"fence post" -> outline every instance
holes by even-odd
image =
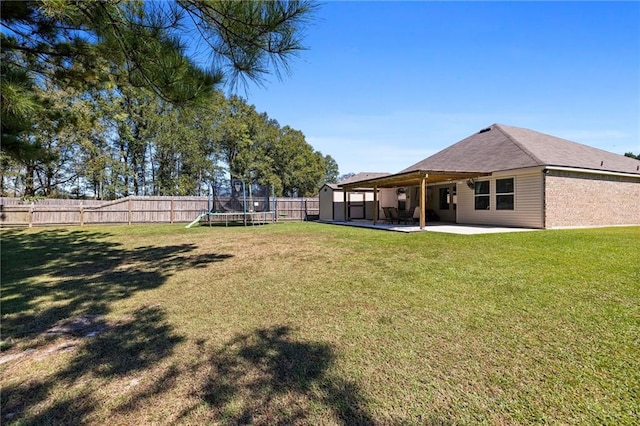
[[[84,213],[83,204],[80,204],[80,226],[83,226],[84,224]]]
[[[174,222],[174,198],[172,197],[170,201],[170,223],[173,224]]]
[[[32,228],[33,226],[33,211],[35,206],[34,202],[32,202],[29,209],[29,215],[28,213],[29,223],[29,228]]]
[[[131,198],[128,198],[128,225],[131,225],[132,217],[132,203]]]

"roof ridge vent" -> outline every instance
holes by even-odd
[[[484,133],[487,132],[491,130],[491,127],[490,127],[483,129],[478,132],[478,134]]]

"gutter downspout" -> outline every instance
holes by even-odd
[[[543,168],[542,173],[543,180],[542,185],[542,221],[542,227],[543,229],[547,229],[546,225],[547,211],[547,170]]]

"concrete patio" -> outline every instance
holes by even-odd
[[[338,225],[358,227],[408,233],[417,232],[435,232],[468,235],[517,232],[537,231],[539,229],[527,228],[503,227],[487,225],[467,225],[444,222],[428,222],[423,230],[418,225],[409,225],[391,224],[380,222],[374,225],[372,221],[368,220],[350,220],[352,221],[332,222],[321,222]]]

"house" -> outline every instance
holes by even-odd
[[[403,209],[411,211],[420,206],[420,226],[425,227],[427,210],[432,210],[444,221],[459,223],[536,228],[578,227],[640,224],[640,161],[634,159],[531,130],[499,124],[494,124],[395,174],[369,177],[357,176],[336,186],[334,190],[333,208],[346,213],[335,215],[332,220],[355,219],[350,214],[350,194],[368,192],[372,205],[378,205],[378,209],[372,208],[371,219],[376,223],[382,216],[382,208],[392,194],[402,196]],[[335,206],[337,190],[342,196],[342,205]],[[325,208],[321,197],[319,209]]]

